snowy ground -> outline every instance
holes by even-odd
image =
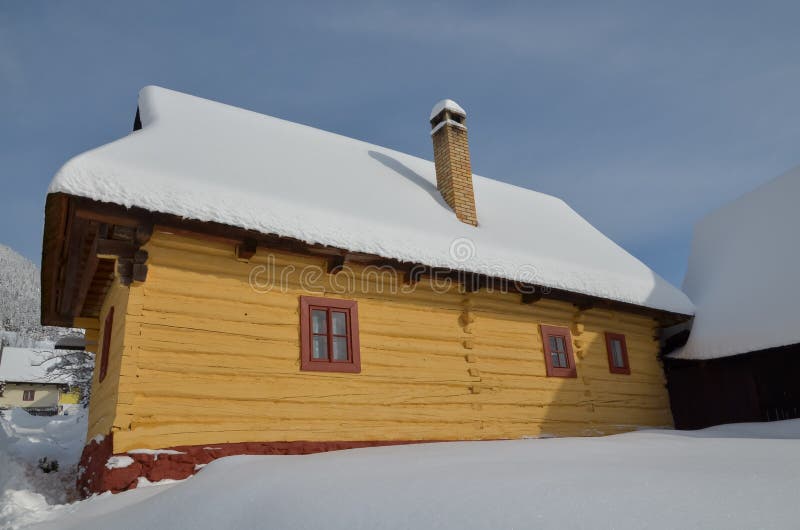
[[[39,519],[55,505],[76,500],[74,489],[76,466],[80,456],[86,431],[86,417],[84,409],[79,406],[66,406],[67,415],[48,417],[31,416],[23,410],[0,411],[0,528],[10,527]],[[58,470],[45,473],[39,468],[39,460],[45,456],[49,462],[58,461]]]
[[[732,528],[798,528],[800,510],[800,420],[773,423],[731,425],[693,432],[645,431],[601,438],[567,438],[494,442],[446,443],[361,449],[305,456],[240,456],[217,460],[186,481],[147,487],[116,495],[106,494],[68,505],[48,505],[41,499],[7,509],[7,502],[21,496],[35,498],[34,493],[12,489],[26,482],[7,472],[9,457],[1,451],[14,451],[14,442],[0,448],[5,528],[19,528],[38,520],[42,529],[202,529],[241,528],[311,529],[468,528],[613,528],[617,529]],[[22,456],[29,461],[57,439],[50,435],[37,453],[27,441]],[[43,428],[49,434],[70,432],[58,424]],[[25,487],[40,487],[30,480]],[[20,424],[18,432],[29,439]]]

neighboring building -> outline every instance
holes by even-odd
[[[33,414],[44,415],[54,415],[58,413],[61,402],[61,395],[69,390],[68,382],[62,377],[57,377],[47,373],[47,368],[50,363],[45,361],[48,357],[43,351],[29,348],[6,347],[0,346],[0,409],[6,409],[16,407],[24,408]]]
[[[672,424],[656,335],[660,327],[687,321],[694,309],[687,297],[590,225],[559,199],[471,174],[465,111],[448,99],[436,105],[429,119],[436,163],[316,129],[156,87],[142,90],[132,135],[73,158],[56,174],[47,199],[42,271],[44,324],[86,328],[87,349],[98,351],[81,485],[85,492],[134,487],[139,474],[153,480],[184,477],[212,458],[235,453],[304,453],[341,448],[420,441],[502,439],[544,435],[594,435]],[[134,454],[134,465],[107,469],[106,458],[140,448],[176,450],[183,454]]]
[[[800,249],[797,232],[800,227],[800,168],[796,168],[707,216],[696,226],[684,289],[697,307],[690,334],[683,332],[684,345],[669,355],[667,364],[671,400],[676,426],[680,428],[699,428],[723,423],[778,420],[800,417],[800,311],[797,306],[800,295],[800,282],[797,278]]]
[[[79,387],[69,387],[68,389],[60,394],[59,401],[59,405],[77,405],[81,403],[81,399],[82,395]]]

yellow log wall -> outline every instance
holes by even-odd
[[[76,319],[75,325],[86,329],[85,333],[88,345],[87,350],[95,353],[95,368],[93,376],[88,422],[87,441],[98,435],[105,435],[119,426],[114,422],[117,416],[117,404],[120,388],[124,385],[123,365],[131,365],[124,360],[131,347],[126,346],[125,334],[130,330],[126,324],[126,318],[129,289],[114,281],[111,287],[101,310],[99,319],[90,319],[86,318]],[[99,381],[100,358],[104,339],[102,326],[111,307],[114,307],[114,313],[109,351],[109,362],[106,376],[102,382]]]
[[[115,453],[132,449],[250,441],[331,441],[494,439],[544,435],[587,435],[615,433],[643,426],[672,426],[668,398],[653,336],[655,321],[642,316],[596,309],[580,311],[570,304],[546,299],[530,305],[521,304],[519,295],[487,292],[461,293],[455,285],[443,293],[435,292],[423,278],[411,293],[393,293],[373,276],[362,285],[360,268],[344,294],[336,286],[347,286],[347,273],[319,275],[314,293],[302,288],[297,279],[306,264],[324,269],[325,259],[261,250],[248,263],[235,260],[233,245],[179,236],[157,229],[146,248],[149,253],[147,281],[127,289],[117,286],[111,295],[112,301],[128,296],[123,332],[114,339],[108,381],[119,380],[117,393],[94,382],[90,436],[113,427]],[[305,294],[358,300],[362,370],[360,375],[299,371],[299,296]],[[578,379],[546,378],[539,323],[571,327]],[[632,372],[629,376],[609,373],[603,331],[625,333]],[[272,274],[289,278],[282,290],[279,285],[266,294],[250,287],[249,278],[254,266],[274,263],[258,280]]]

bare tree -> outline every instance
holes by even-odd
[[[81,397],[80,404],[87,406],[90,398],[95,355],[90,352],[82,350],[35,350],[42,356],[36,365],[46,365],[47,379],[51,381],[68,381],[71,388],[79,388]]]

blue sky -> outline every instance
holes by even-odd
[[[156,84],[326,129],[432,159],[427,116],[433,103],[444,96],[455,99],[467,109],[474,172],[562,197],[592,223],[673,283],[681,284],[694,222],[704,214],[800,162],[800,34],[797,30],[800,2],[593,2],[457,3],[432,2],[315,4],[251,2],[48,2],[0,0],[0,241],[39,263],[45,193],[52,174],[71,156],[130,132],[140,87]]]

